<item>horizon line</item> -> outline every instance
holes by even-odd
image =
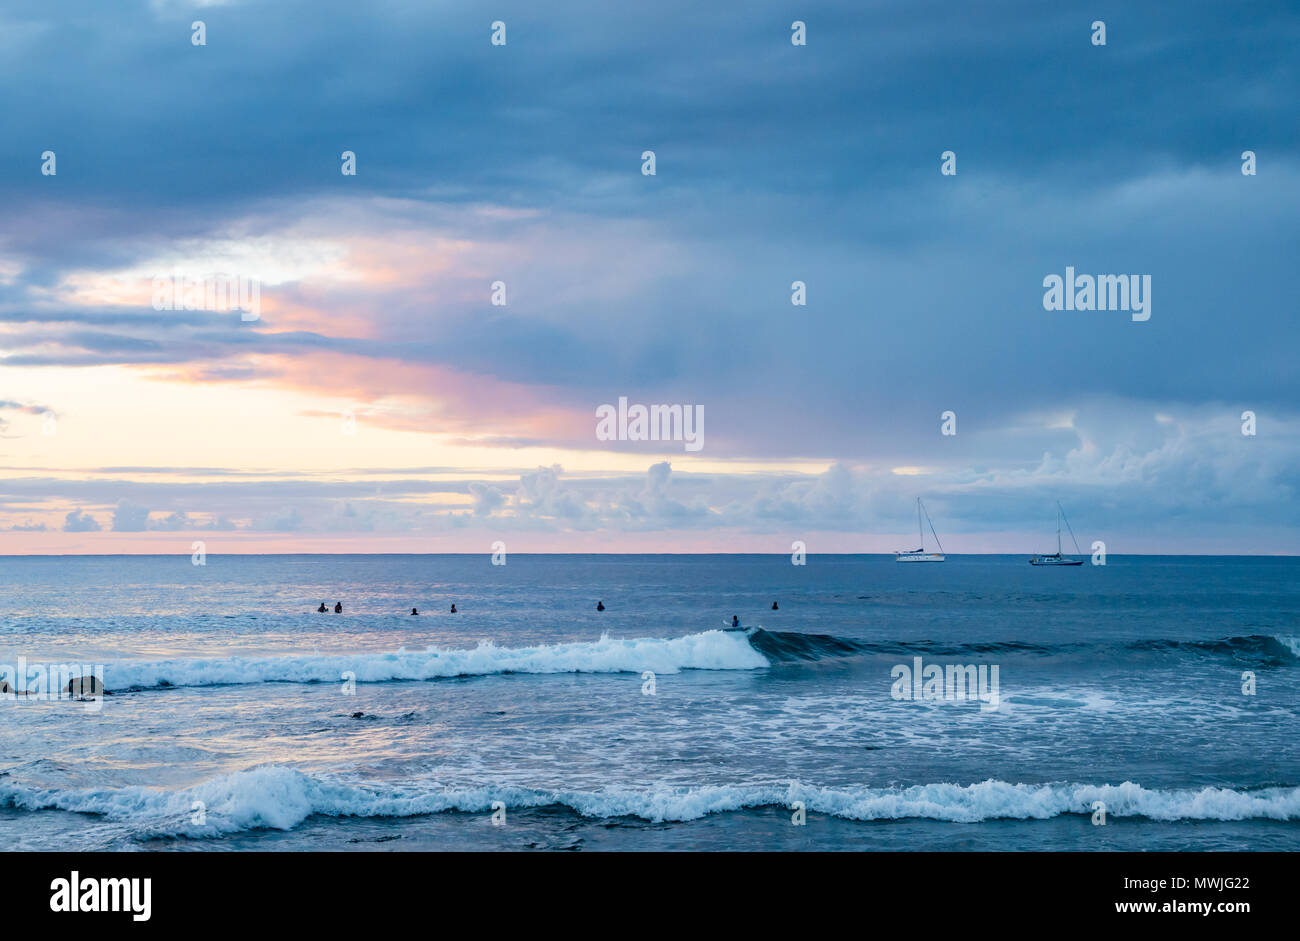
[[[492,556],[493,552],[205,552],[205,557],[274,556],[404,556],[417,557],[440,556]],[[547,552],[511,551],[510,556],[737,556],[788,557],[790,552],[614,552],[602,551],[580,552],[567,551]],[[1300,553],[1213,553],[1107,552],[1107,558],[1149,557],[1154,558],[1300,558]],[[142,557],[171,558],[191,556],[192,552],[161,553],[151,552],[47,553],[0,553],[0,558],[116,558]],[[1030,557],[1036,553],[1014,552],[945,552],[946,557]],[[896,556],[896,551],[881,552],[806,552],[804,557],[818,557]],[[1088,558],[1091,553],[1075,553],[1065,557]]]

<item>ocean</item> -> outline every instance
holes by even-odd
[[[0,662],[17,695],[0,696],[0,845],[10,850],[1300,850],[1300,558],[1110,556],[1106,566],[1034,568],[1021,556],[952,556],[943,564],[897,565],[890,556],[810,556],[798,567],[785,555],[512,555],[500,566],[484,555],[208,556],[200,567],[187,556],[0,557]],[[43,667],[100,671],[109,696],[83,701],[41,695]],[[746,630],[726,632],[734,614]]]

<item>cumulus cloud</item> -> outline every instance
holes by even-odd
[[[195,529],[219,531],[231,531],[238,528],[237,524],[233,521],[224,516],[219,516],[214,518],[206,524],[197,525]]]
[[[73,510],[66,515],[63,528],[64,532],[91,532],[100,531],[102,527],[99,521],[88,513],[80,510]]]
[[[194,523],[184,511],[175,511],[159,519],[147,520],[147,528],[162,531],[185,531],[194,528]]]
[[[402,534],[459,530],[638,534],[660,532],[707,533],[902,533],[914,529],[914,498],[922,495],[941,534],[1051,531],[1058,499],[1080,529],[1126,544],[1154,533],[1221,540],[1221,551],[1250,551],[1258,534],[1272,547],[1292,545],[1300,517],[1300,416],[1260,412],[1255,435],[1243,435],[1240,410],[1223,406],[1189,407],[1175,403],[1146,403],[1139,410],[1122,400],[1098,400],[1052,415],[1027,411],[1002,430],[964,432],[962,455],[925,466],[896,467],[887,462],[834,462],[821,473],[681,471],[668,461],[655,462],[640,473],[569,473],[558,463],[521,472],[513,485],[472,479],[432,481],[417,475],[371,484],[313,479],[241,480],[216,470],[211,483],[135,483],[132,498],[119,500],[111,520],[115,531],[233,529],[240,519],[262,532]],[[104,480],[45,482],[28,479],[0,483],[0,503],[14,502],[9,526],[31,525],[31,498],[52,488],[68,502],[100,506],[118,485]],[[1030,434],[1016,461],[997,456],[1025,428],[1048,429],[1048,447],[1029,452],[1041,439]],[[79,509],[67,515],[64,530],[92,531],[101,523]],[[204,494],[210,505],[150,515],[146,506],[190,503]]]
[[[564,486],[561,480],[563,469],[559,464],[548,467],[539,467],[534,471],[521,476],[512,503],[515,515],[577,523],[590,516],[592,511],[585,500],[572,488]]]
[[[114,511],[111,529],[116,532],[143,532],[148,528],[149,518],[149,511],[147,507],[136,505],[124,500],[119,502]]]
[[[507,497],[500,489],[491,485],[474,482],[469,485],[469,490],[474,499],[472,514],[477,517],[487,517],[500,508],[506,503]]]
[[[256,521],[255,529],[278,532],[297,532],[303,530],[307,521],[301,512],[295,507],[289,507]]]

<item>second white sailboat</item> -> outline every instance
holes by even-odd
[[[896,551],[896,562],[944,562],[945,558],[941,544],[920,498],[917,498],[918,528],[921,545],[918,549]],[[924,530],[921,523],[923,513],[926,523],[929,523],[935,542],[938,546],[940,552],[926,552],[924,545]]]

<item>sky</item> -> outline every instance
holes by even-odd
[[[1300,9],[1292,3],[807,2],[617,4],[164,0],[26,5],[0,0],[0,201],[0,554],[229,552],[491,552],[727,552],[882,552],[916,547],[915,498],[922,497],[947,552],[1051,552],[1059,500],[1085,550],[1098,540],[1112,553],[1300,554],[1300,394],[1296,276],[1300,231]],[[1075,273],[1150,277],[1149,320],[1118,310],[1045,310],[1045,278]],[[597,410],[624,400],[703,414],[699,446],[598,436]],[[256,317],[212,302],[167,310],[157,286],[229,277],[257,289]]]

